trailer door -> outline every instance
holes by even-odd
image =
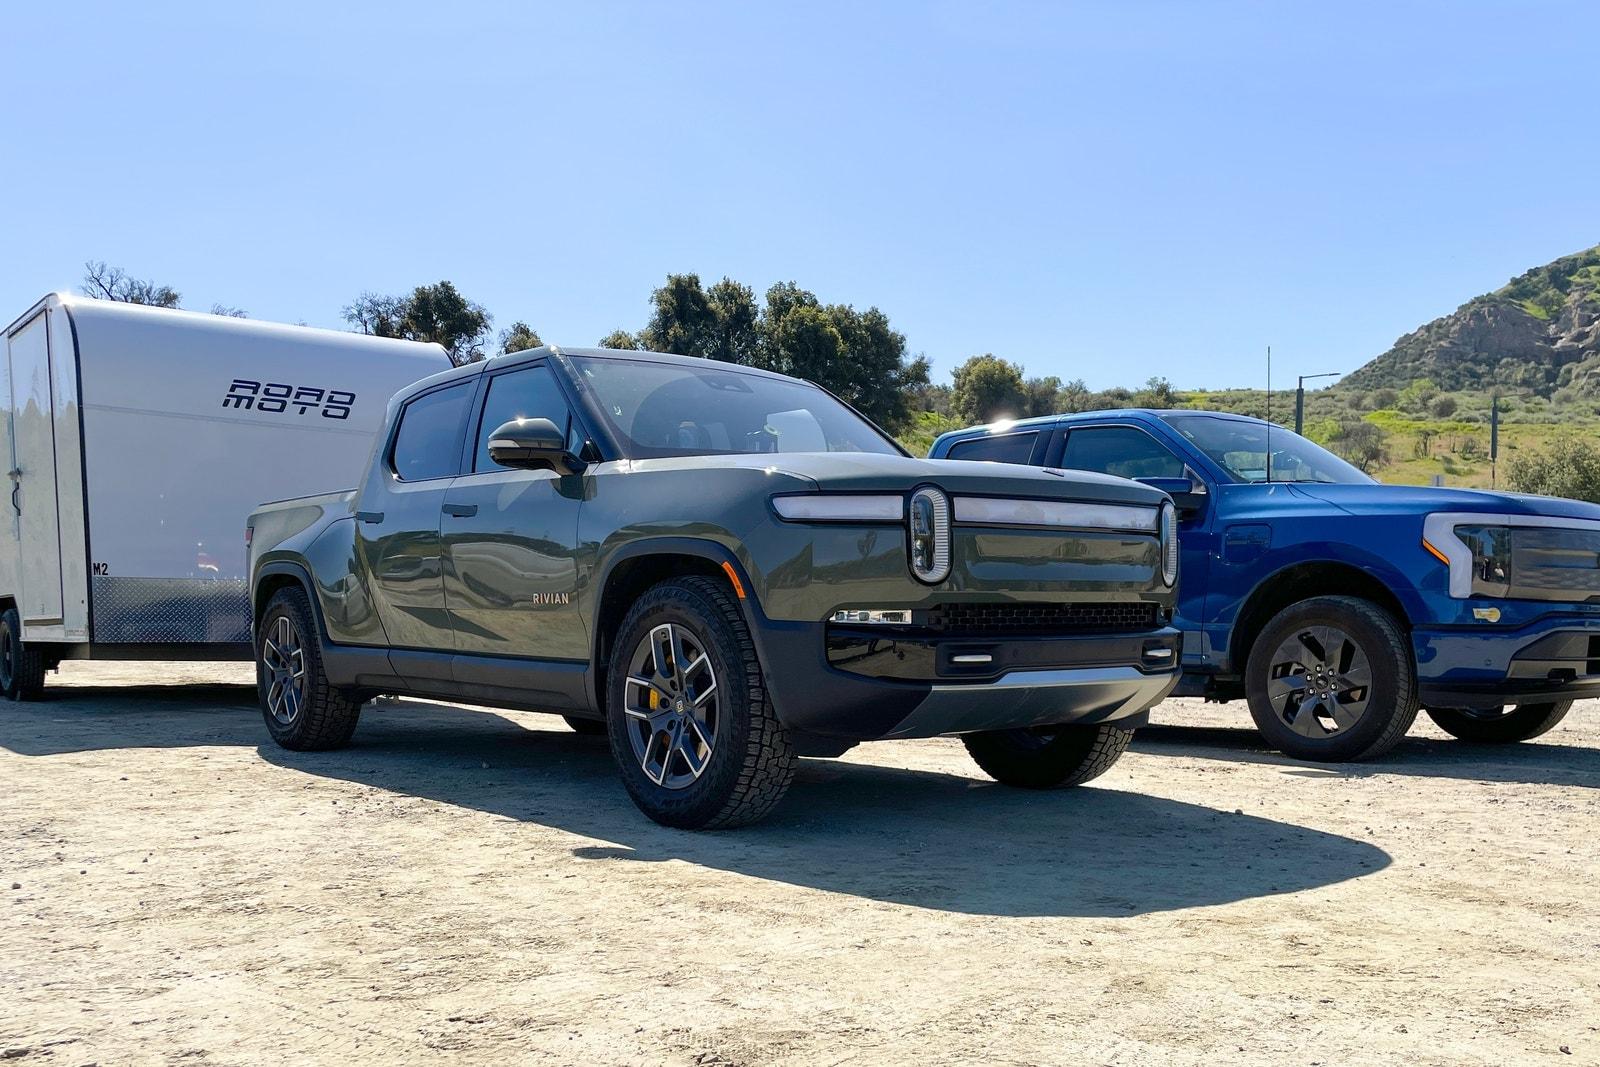
[[[19,611],[25,625],[61,625],[63,604],[54,425],[54,404],[48,318],[50,312],[46,309],[9,338],[11,453],[8,488],[13,532],[19,544],[18,595]]]

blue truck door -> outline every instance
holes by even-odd
[[[1141,427],[1129,423],[1063,428],[1064,440],[1051,449],[1052,456],[1060,452],[1057,466],[1130,478],[1182,478],[1195,472],[1174,450]],[[1211,553],[1214,504],[1209,498],[1204,507],[1179,516],[1180,561],[1178,609],[1175,623],[1184,633],[1184,665],[1195,668],[1206,664],[1202,635]]]

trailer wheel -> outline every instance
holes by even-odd
[[[1107,724],[1077,724],[984,732],[963,735],[962,740],[969,754],[983,771],[1002,784],[1029,789],[1054,789],[1080,785],[1105,773],[1126,750],[1134,731]]]
[[[1439,727],[1458,739],[1481,744],[1503,744],[1524,741],[1543,735],[1558,725],[1571,709],[1573,700],[1519,705],[1513,708],[1484,711],[1468,709],[1427,708],[1428,714]]]
[[[333,749],[347,744],[357,725],[361,705],[351,694],[330,685],[323,668],[318,633],[307,594],[299,586],[279,590],[271,599],[256,630],[256,658],[259,700],[267,728],[274,742],[287,749],[302,751]]]
[[[28,648],[22,640],[22,628],[19,614],[13,606],[0,613],[0,694],[13,701],[34,701],[42,696],[47,665],[43,654],[36,649]]]

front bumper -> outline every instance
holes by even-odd
[[[1060,724],[1115,722],[1131,727],[1141,724],[1144,711],[1167,695],[1178,681],[1179,633],[1170,627],[1104,640],[1086,636],[1051,641],[994,639],[980,643],[993,657],[994,672],[967,675],[946,653],[975,645],[971,638],[955,640],[930,658],[940,676],[908,680],[843,670],[828,661],[825,625],[764,620],[752,629],[775,710],[784,724],[797,733],[849,741],[923,737]],[[1172,650],[1156,667],[1148,653],[1153,647]]]
[[[1561,699],[1578,699],[1600,696],[1600,617],[1589,615],[1551,615],[1511,630],[1416,627],[1413,631],[1420,699],[1424,706],[1482,708]]]

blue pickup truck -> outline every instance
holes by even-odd
[[[931,458],[984,460],[1093,471],[1135,479],[1167,491],[1180,511],[1180,595],[1175,623],[1183,634],[1183,679],[1174,693],[1222,701],[1244,698],[1264,739],[1292,757],[1322,761],[1372,759],[1399,743],[1421,708],[1444,730],[1463,740],[1501,744],[1534,738],[1556,726],[1577,698],[1600,695],[1600,506],[1563,499],[1484,491],[1383,485],[1306,438],[1255,418],[1202,411],[1119,410],[1029,419],[945,433],[932,445]]]

